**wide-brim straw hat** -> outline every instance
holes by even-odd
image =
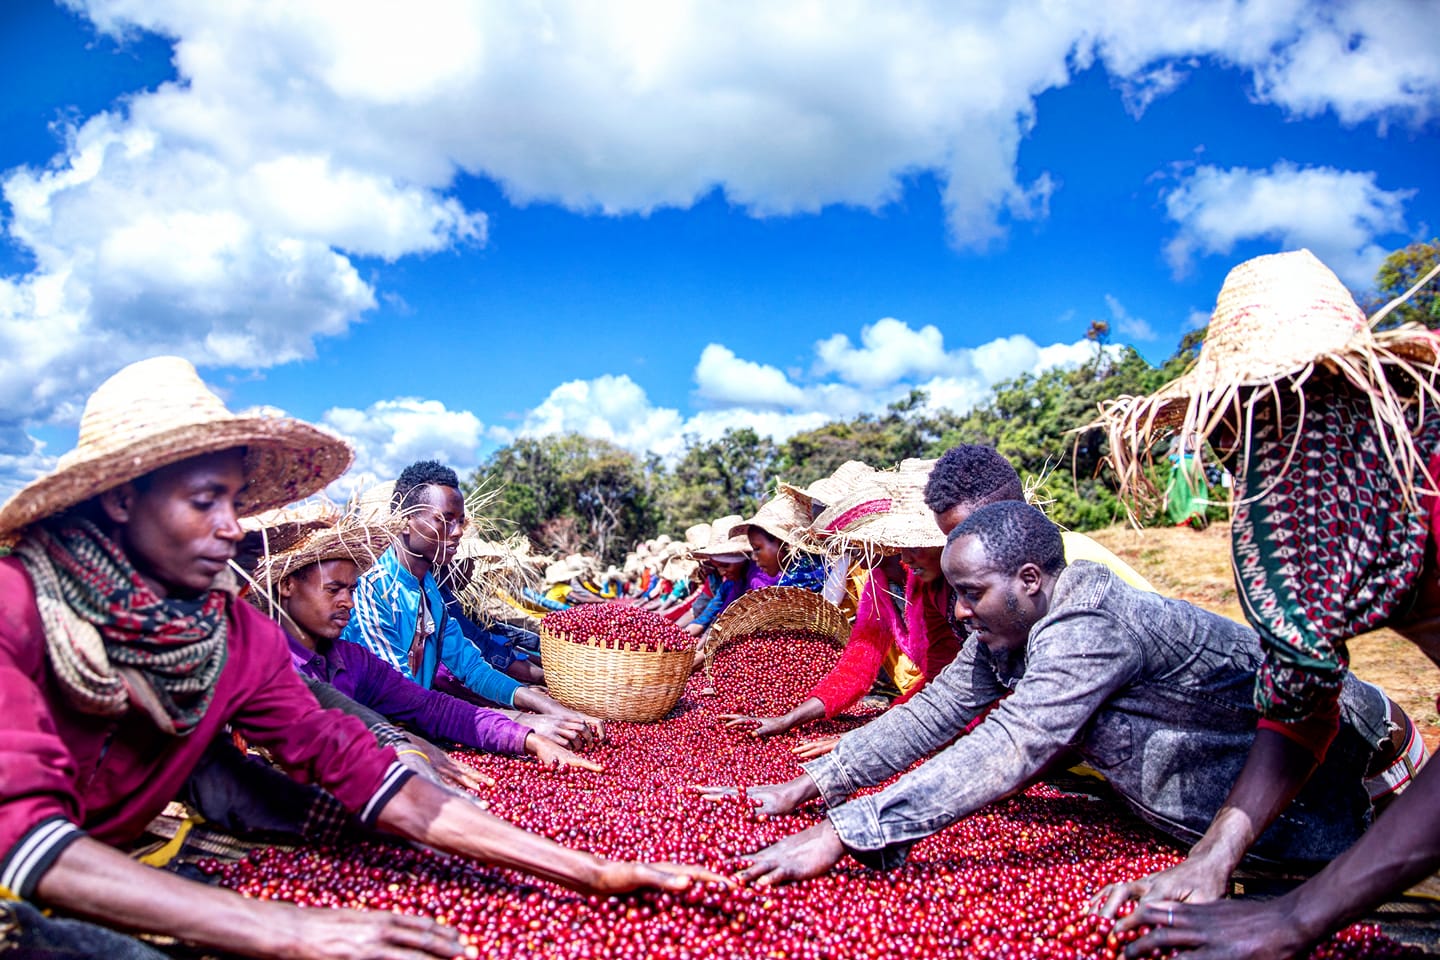
[[[877,471],[874,476],[875,487],[889,494],[890,505],[888,510],[878,510],[866,520],[851,523],[845,531],[843,539],[855,544],[889,550],[943,548],[947,539],[936,524],[934,514],[924,502],[924,489],[933,461],[912,461],[910,466],[891,471]]]
[[[391,479],[368,488],[359,494],[350,510],[365,521],[384,521],[391,517],[393,512],[392,503],[395,481]]]
[[[687,553],[703,548],[709,541],[710,533],[710,524],[701,522],[687,527],[684,533],[684,545]]]
[[[892,506],[892,493],[872,479],[857,483],[819,513],[805,531],[805,538],[812,548],[831,555],[837,555],[862,542],[861,531],[878,516],[889,513]]]
[[[695,573],[699,565],[695,560],[679,557],[674,557],[667,561],[660,571],[661,578],[673,582],[686,581]]]
[[[572,565],[568,557],[552,562],[546,567],[544,575],[545,582],[552,585],[568,582],[581,574],[580,570]]]
[[[746,558],[750,549],[748,539],[743,536],[737,537],[732,534],[732,529],[744,522],[740,515],[727,515],[716,520],[711,524],[709,540],[703,548],[691,551],[694,556],[703,557],[722,562],[736,562]]]
[[[28,484],[0,508],[0,537],[8,537],[31,524],[89,500],[103,492],[162,468],[198,456],[243,447],[245,484],[237,499],[237,514],[242,517],[281,507],[324,489],[348,469],[354,456],[344,439],[302,421],[282,416],[233,414],[203,382],[190,362],[178,357],[156,357],[127,366],[102,383],[88,399],[81,417],[77,446],[60,457],[53,472]]]
[[[266,554],[281,552],[292,548],[309,533],[333,524],[335,517],[329,512],[320,512],[307,503],[294,506],[271,510],[242,519],[239,526],[248,533],[259,534]]]
[[[780,481],[777,486],[779,492],[798,501],[807,513],[812,511],[814,502],[818,502],[827,507],[832,505],[868,476],[876,471],[862,461],[852,460],[842,464],[829,476],[815,481],[805,488]]]
[[[1253,258],[1233,268],[1224,281],[1198,357],[1190,370],[1148,397],[1125,396],[1100,404],[1100,419],[1090,427],[1103,427],[1109,435],[1111,459],[1124,494],[1147,501],[1156,495],[1147,473],[1152,443],[1168,434],[1207,436],[1226,420],[1243,424],[1247,410],[1267,398],[1278,401],[1282,390],[1302,392],[1305,381],[1318,367],[1341,375],[1370,397],[1391,464],[1409,492],[1423,457],[1415,448],[1405,413],[1409,402],[1390,381],[1390,370],[1409,374],[1428,405],[1440,400],[1435,384],[1440,336],[1414,323],[1383,331],[1374,328],[1392,309],[1430,280],[1430,276],[1368,320],[1339,278],[1307,249]]]
[[[284,550],[273,550],[260,561],[253,578],[267,593],[287,577],[313,564],[330,560],[351,560],[364,572],[390,547],[393,540],[393,524],[369,522],[343,513],[332,505],[317,502],[295,510],[291,516],[278,518],[265,532],[282,541],[291,541]]]
[[[754,516],[732,528],[732,536],[746,539],[747,545],[749,529],[756,528],[765,531],[778,540],[793,547],[803,547],[802,531],[810,524],[809,512],[797,499],[786,496],[776,496],[760,506]]]

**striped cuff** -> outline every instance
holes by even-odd
[[[370,728],[372,733],[381,747],[392,747],[409,742],[409,738],[404,732],[394,725],[388,722],[378,722]]]
[[[390,765],[379,788],[362,809],[359,816],[362,824],[368,828],[374,827],[382,810],[414,773],[397,760]]]
[[[85,836],[82,830],[63,816],[53,816],[42,821],[27,832],[0,862],[0,888],[6,889],[22,899],[30,899],[39,880],[59,855],[73,842]]]

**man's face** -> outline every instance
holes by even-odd
[[[353,593],[358,580],[358,566],[348,558],[322,561],[309,566],[286,578],[279,587],[281,606],[294,622],[312,637],[329,641],[337,640],[350,620],[353,603]]]
[[[410,507],[406,511],[406,519],[402,534],[407,550],[425,559],[433,566],[442,565],[451,557],[458,546],[465,522],[464,503],[459,491],[452,487],[432,484],[420,489]]]
[[[926,548],[901,548],[900,555],[901,563],[924,584],[935,583],[943,574],[941,563],[942,548],[936,547]]]
[[[971,638],[983,643],[993,654],[1019,649],[1026,643],[1031,628],[1037,619],[1024,573],[1036,570],[1029,564],[1012,576],[1000,572],[991,563],[979,539],[973,536],[961,536],[944,548],[942,563],[945,577],[956,592],[955,617],[967,626]]]
[[[753,558],[759,567],[769,576],[777,576],[780,571],[780,541],[758,528],[752,527],[746,532],[751,547]]]
[[[243,451],[237,449],[196,457],[157,470],[137,482],[132,482],[101,495],[101,504],[108,518],[118,527],[117,539],[142,578],[162,597],[195,595],[207,591],[235,553],[244,533],[237,520],[236,500],[245,484]]]

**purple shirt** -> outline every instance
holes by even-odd
[[[438,737],[485,750],[511,754],[525,754],[524,744],[530,729],[493,710],[478,707],[443,693],[427,689],[401,675],[360,645],[346,642],[330,642],[325,652],[311,651],[288,636],[292,664],[301,675],[329,683],[352,699],[392,719],[412,724],[427,737]]]

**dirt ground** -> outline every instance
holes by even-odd
[[[1089,534],[1141,572],[1162,593],[1184,599],[1228,617],[1244,622],[1231,573],[1229,547],[1229,524],[1216,522],[1200,533],[1186,528],[1153,528],[1137,531],[1123,524]],[[1358,676],[1380,686],[1415,719],[1433,755],[1440,746],[1440,717],[1436,711],[1436,696],[1440,691],[1440,670],[1412,644],[1390,630],[1380,630],[1356,638],[1350,643],[1351,667]]]

